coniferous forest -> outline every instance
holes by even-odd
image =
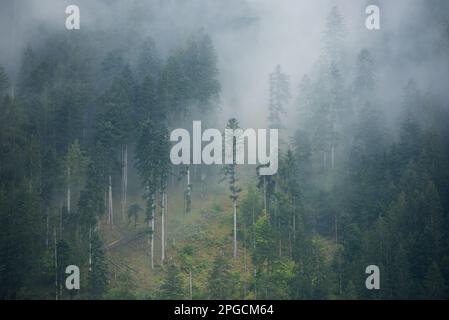
[[[180,1],[79,1],[80,29],[66,29],[68,1],[8,1],[0,3],[0,299],[449,299],[449,2],[441,0],[303,1],[200,0]],[[262,164],[172,164],[170,132],[181,127],[192,133],[192,121],[201,121],[203,129],[279,129],[278,171],[273,175],[261,175]],[[380,7],[380,28],[372,31],[365,25],[367,5]],[[79,268],[79,289],[67,288],[67,266]],[[368,266],[378,267],[379,287],[367,288]]]

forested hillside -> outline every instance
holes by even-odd
[[[263,89],[262,104],[247,105],[252,116],[264,118],[265,128],[279,129],[279,169],[275,175],[260,175],[261,165],[175,165],[170,162],[170,132],[179,127],[191,131],[193,120],[201,120],[204,128],[244,128],[259,125],[237,111],[227,109],[235,96],[228,96],[233,78],[241,75],[227,71],[229,54],[223,50],[223,38],[216,46],[215,35],[220,24],[182,32],[159,45],[160,36],[143,29],[135,36],[136,24],[122,22],[120,29],[90,28],[70,31],[42,26],[38,41],[30,41],[21,47],[16,70],[7,59],[0,59],[0,143],[0,298],[5,299],[437,299],[449,299],[449,96],[445,87],[449,79],[448,66],[437,61],[449,60],[449,23],[446,16],[448,6],[443,0],[427,6],[420,2],[420,19],[411,30],[406,23],[391,33],[369,37],[367,32],[351,34],[353,18],[345,16],[337,4],[326,6],[326,18],[315,22],[313,28],[320,30],[319,50],[306,74],[287,68],[280,57],[254,85]],[[68,290],[65,285],[67,265],[80,267],[80,290]],[[380,290],[368,290],[365,285],[367,265],[380,267]],[[236,34],[242,26],[256,28],[258,18],[249,14],[231,22]],[[423,61],[434,61],[441,74],[433,79],[426,65]],[[412,67],[411,76],[404,82],[395,73]],[[426,31],[418,28],[430,23],[434,34],[427,42]],[[413,52],[415,38],[425,49]],[[390,43],[403,40],[399,50]],[[239,51],[230,55],[239,61]],[[246,70],[239,64],[242,78]]]

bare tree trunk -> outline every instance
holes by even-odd
[[[190,269],[189,271],[189,284],[190,300],[194,299],[193,298],[192,283],[192,273]]]
[[[293,243],[292,245],[292,232],[293,231],[289,230],[289,256],[292,260]]]
[[[237,258],[237,218],[236,213],[237,205],[237,201],[234,197],[233,202],[233,215],[234,233],[234,241],[233,246],[234,244],[233,253],[233,257],[236,258]]]
[[[112,190],[112,180],[111,176],[109,176],[109,180],[108,197],[108,223],[110,223],[112,228],[113,223],[114,225],[113,216],[113,209]]]
[[[254,249],[256,248],[255,239],[255,227],[254,229],[255,223],[255,203],[253,202],[255,202],[253,199],[252,214],[252,227],[253,225],[252,232],[253,248]]]
[[[93,271],[92,270],[92,228],[90,225],[89,230],[89,272]]]
[[[184,201],[185,199],[184,208],[184,213],[186,214],[188,213],[187,206],[189,200],[190,202],[191,193],[190,176],[190,168],[191,167],[187,166],[187,190],[186,195]]]
[[[165,264],[164,263],[165,257],[165,190],[162,194],[161,205],[161,265]]]
[[[155,218],[155,205],[154,203],[155,199],[154,194],[151,195],[152,199],[152,212],[151,223],[150,220],[148,222],[150,227],[150,222],[151,224],[151,228],[150,245],[151,263],[151,269],[154,269],[154,236]]]
[[[104,207],[106,211],[105,213],[107,216],[107,223],[109,223],[109,215],[108,198],[108,191],[109,190],[105,189],[104,194]]]
[[[257,298],[257,268],[258,267],[254,266],[254,300],[258,299]]]
[[[55,300],[58,300],[59,296],[58,291],[59,291],[58,284],[58,254],[57,250],[56,231],[56,226],[54,229],[54,253],[55,277]]]
[[[152,218],[151,221],[151,230],[152,230],[150,238],[150,245],[151,263],[151,269],[154,269],[154,218]],[[150,225],[150,220],[149,223]]]
[[[71,176],[70,167],[67,167],[67,175],[68,179],[67,184],[67,212],[70,213],[71,207],[71,189],[70,182]]]
[[[190,185],[190,168],[188,165],[187,170],[187,187],[191,186]]]
[[[124,221],[125,219],[125,214],[127,202],[127,192],[128,172],[128,150],[127,144],[125,144],[123,154],[123,162],[122,183],[122,217]]]
[[[46,247],[48,251],[49,245],[49,210],[47,206],[46,211]]]
[[[331,168],[334,169],[334,158],[335,148],[333,145],[331,148]]]
[[[264,204],[264,207],[265,215],[267,215],[267,198],[266,181],[266,176],[264,176],[263,187]]]
[[[59,222],[60,233],[59,234],[59,239],[62,239],[63,227],[63,206],[61,205],[60,213]]]
[[[246,243],[246,239],[244,242],[244,294],[243,299],[246,300],[247,292],[247,256]]]
[[[335,243],[338,243],[338,218],[336,214],[334,217],[335,233]]]

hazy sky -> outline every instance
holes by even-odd
[[[222,89],[222,105],[226,115],[235,115],[242,119],[243,125],[261,126],[265,122],[268,96],[268,75],[278,63],[290,75],[293,97],[298,94],[297,86],[303,75],[311,71],[322,51],[322,38],[326,17],[333,6],[337,5],[345,23],[347,52],[348,58],[354,59],[363,47],[372,48],[379,72],[377,80],[382,91],[382,95],[394,105],[398,103],[403,88],[409,78],[414,77],[423,90],[433,90],[445,97],[449,70],[448,66],[447,35],[442,35],[442,27],[429,20],[427,15],[432,4],[438,2],[448,8],[449,1],[397,0],[384,1],[334,0],[303,1],[299,0],[174,0],[132,1],[82,0],[72,1],[48,0],[0,0],[0,62],[12,74],[19,61],[20,51],[26,44],[35,42],[49,30],[64,30],[65,8],[67,4],[78,4],[81,11],[81,28],[90,32],[110,30],[120,30],[121,26],[131,24],[136,36],[143,37],[150,35],[155,39],[160,51],[165,56],[189,34],[201,28],[211,34],[218,54]],[[367,31],[364,25],[366,15],[364,11],[367,4],[379,4],[381,11],[381,31]],[[115,41],[122,41],[119,35]]]

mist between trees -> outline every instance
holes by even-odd
[[[448,94],[447,90],[449,45],[448,2],[442,1],[375,1],[354,5],[331,0],[316,4],[297,1],[190,1],[112,2],[80,1],[81,29],[68,31],[64,27],[65,2],[43,1],[39,9],[32,4],[1,4],[0,72],[0,297],[4,299],[439,299],[449,298],[449,177]],[[194,160],[177,164],[170,162],[171,132],[182,127],[193,138],[192,123],[199,120],[205,128],[223,128],[215,132],[221,143],[213,153],[228,145],[228,161],[220,165],[195,164]],[[241,132],[246,128],[279,129],[276,172],[264,175],[270,163],[240,164],[235,136],[226,141],[225,129]],[[379,30],[365,29],[365,6],[373,4],[380,8],[381,26]],[[380,267],[380,289],[367,290],[365,269],[371,265]],[[80,290],[65,288],[66,266],[79,266]],[[209,143],[199,140],[200,152]]]

